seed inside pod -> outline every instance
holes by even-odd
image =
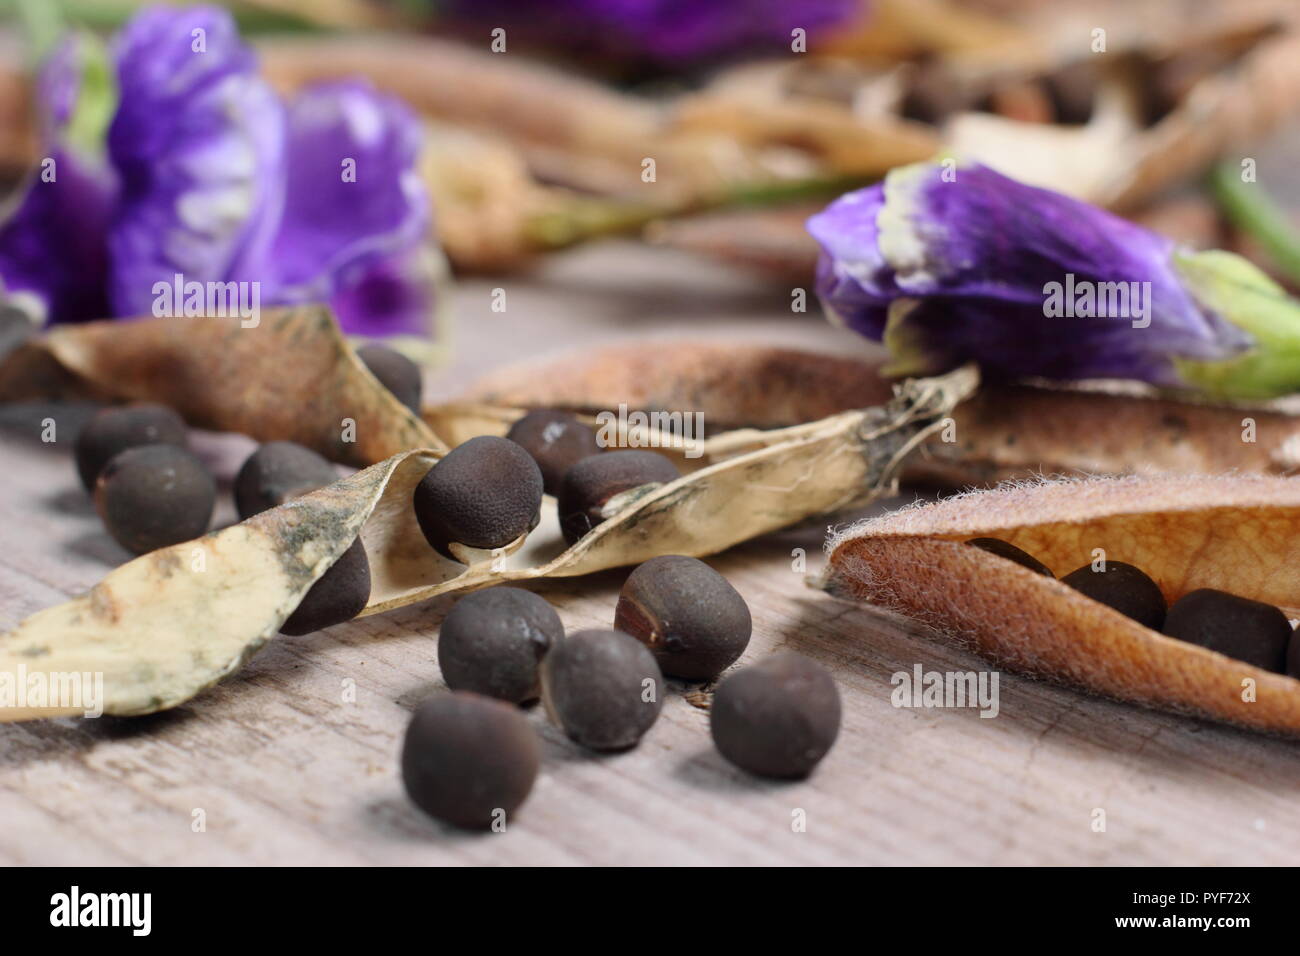
[[[430,816],[456,826],[481,829],[492,826],[516,811],[532,789],[540,764],[538,737],[520,712],[506,703],[468,692],[441,693],[423,702],[416,710],[404,738],[401,761],[404,786],[412,801]]]
[[[116,455],[130,448],[156,444],[163,444],[185,447],[188,442],[187,430],[183,420],[176,412],[165,406],[153,404],[140,404],[105,409],[96,414],[81,430],[75,443],[75,458],[81,480],[86,490],[93,490],[95,482],[104,466]]]
[[[1050,577],[1054,577],[1053,573],[1047,566],[1031,555],[1019,548],[1003,540],[989,537],[971,538],[967,543],[998,556],[1014,562],[1040,574]]]
[[[655,483],[663,484],[676,480],[680,475],[673,462],[661,454],[639,450],[622,450],[608,452],[583,459],[565,473],[558,502],[561,527],[566,541],[573,544],[606,518],[602,511],[611,499],[622,493],[644,485]]]
[[[418,415],[422,396],[422,378],[419,366],[404,355],[388,347],[372,343],[357,349],[357,355],[375,377],[402,403]]]
[[[1293,630],[1289,640],[1286,664],[1286,673],[1290,676],[1300,679],[1300,632]]]
[[[838,734],[841,716],[840,696],[833,679],[821,665],[797,653],[784,652],[730,675],[718,686],[710,711],[711,731],[716,745],[724,757],[741,768],[759,775],[780,778],[795,778],[807,775],[831,748]]]
[[[529,412],[512,425],[506,437],[520,445],[533,457],[542,473],[545,493],[558,496],[564,475],[570,467],[585,458],[599,454],[602,450],[594,430],[579,421],[570,413],[552,409],[538,409]]]
[[[717,675],[740,657],[749,642],[752,626],[750,610],[742,597],[723,576],[696,558],[678,555],[665,555],[650,559],[635,569],[624,584],[615,613],[614,627],[639,639],[650,649],[665,674],[690,680],[706,680]]]
[[[465,442],[451,451],[428,472],[415,489],[414,508],[419,525],[429,543],[444,556],[455,558],[447,548],[453,542],[481,549],[499,548],[509,544],[536,526],[543,492],[542,476],[536,464],[524,449],[514,442],[496,436],[480,436]]]
[[[1293,632],[1288,620],[1278,607],[1214,589],[1204,588],[1192,591],[1177,600],[1169,609],[1163,628],[1165,634],[1215,651],[1264,669],[1277,672],[1285,672],[1288,646]]]
[[[1132,565],[1117,561],[1105,561],[1105,571],[1094,571],[1091,565],[1085,565],[1060,580],[1090,598],[1108,606],[1158,632],[1164,623],[1167,606],[1159,587],[1147,574]]]
[[[532,592],[518,588],[500,586],[472,593],[458,601],[445,618],[439,631],[438,658],[444,679],[452,690],[467,690],[514,703],[520,703],[536,699],[540,694],[539,662],[551,647],[563,639],[563,628],[559,616],[547,601]]]
[[[621,750],[634,746],[657,719],[662,705],[662,674],[651,652],[632,636],[613,630],[584,630],[562,639],[544,658],[541,666],[543,701],[549,715],[574,740],[590,749],[604,751]]]
[[[293,442],[285,441],[273,441],[262,445],[245,461],[236,478],[233,489],[236,506],[241,519],[246,519],[263,511],[332,483],[339,477],[333,466],[324,458],[312,450]]]
[[[371,573],[367,554],[359,537],[312,586],[297,607],[281,626],[281,633],[293,636],[311,633],[352,619],[364,609],[371,593]]]
[[[94,497],[97,510],[111,536],[123,547],[135,554],[141,554],[198,537],[207,531],[215,503],[216,487],[214,479],[199,460],[188,450],[171,444],[158,444],[128,449],[111,459],[103,468],[96,483]]]

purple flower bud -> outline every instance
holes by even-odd
[[[1239,256],[1181,251],[1170,240],[1081,201],[1014,181],[980,165],[920,163],[891,171],[882,183],[845,195],[808,221],[808,229],[822,246],[816,289],[830,318],[885,344],[892,356],[891,375],[931,374],[974,359],[988,378],[1042,377],[1060,380],[1119,378],[1238,396],[1272,394],[1300,387],[1300,379],[1277,365],[1270,341],[1291,321],[1291,343],[1300,337],[1300,315],[1278,313],[1296,306]],[[1279,303],[1264,323],[1259,307],[1246,314],[1227,305],[1224,280]]]

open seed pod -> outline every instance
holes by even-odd
[[[1300,682],[1158,633],[1060,582],[966,543],[972,537],[998,537],[1034,556],[1059,576],[1093,561],[1102,548],[1107,559],[1137,565],[1154,579],[1169,602],[1197,588],[1215,588],[1280,607],[1294,618],[1300,594],[1300,479],[1231,476],[1103,479],[1048,482],[976,492],[869,520],[841,532],[828,541],[830,561],[822,586],[836,596],[868,602],[932,625],[996,664],[1151,707],[1182,711],[1261,730],[1300,734]]]

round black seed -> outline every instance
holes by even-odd
[[[666,483],[676,480],[680,475],[673,462],[662,454],[639,450],[622,450],[607,452],[584,459],[571,467],[564,476],[558,501],[560,523],[566,542],[573,544],[605,519],[602,510],[609,500],[620,493],[651,483]]]
[[[1219,590],[1205,588],[1192,591],[1177,600],[1169,609],[1163,628],[1164,634],[1198,645],[1270,671],[1284,672],[1287,665],[1287,649],[1292,637],[1292,629],[1284,613],[1275,606],[1230,594]]]
[[[635,745],[656,720],[662,705],[663,677],[650,651],[633,637],[616,630],[585,630],[569,635],[552,648],[541,663],[543,702],[552,719],[574,740],[591,749],[605,751],[626,749]]]
[[[1091,565],[1085,565],[1060,580],[1090,598],[1108,606],[1154,630],[1160,630],[1165,620],[1166,603],[1160,589],[1151,578],[1139,569],[1127,563],[1107,560],[1104,571],[1094,571]]]
[[[580,422],[570,413],[549,409],[538,409],[528,413],[513,424],[506,437],[520,445],[535,459],[543,476],[545,493],[559,495],[564,475],[571,466],[583,459],[600,453],[602,449],[592,428]]]
[[[234,482],[234,498],[241,520],[246,518],[332,483],[339,478],[334,467],[324,458],[312,450],[293,442],[285,441],[273,441],[262,445],[244,462]]]
[[[639,639],[650,649],[665,674],[690,680],[705,680],[715,676],[738,659],[751,639],[752,619],[746,602],[724,577],[703,562],[687,556],[667,555],[650,559],[635,569],[624,584],[616,609],[614,627]]]
[[[1286,673],[1290,676],[1300,679],[1300,631],[1293,630],[1289,640],[1286,664]]]
[[[711,731],[716,746],[725,758],[751,773],[778,778],[805,777],[828,752],[837,737],[841,716],[840,696],[831,675],[818,663],[793,652],[783,652],[725,678],[716,690],[710,711]]]
[[[368,557],[359,537],[312,586],[297,607],[281,626],[281,633],[293,636],[311,633],[352,619],[364,609],[369,599],[371,590],[371,575]]]
[[[121,546],[135,554],[141,554],[199,537],[207,531],[215,503],[216,487],[214,479],[199,460],[188,450],[171,444],[158,444],[129,449],[112,458],[100,472],[94,491],[96,507],[109,533]]]
[[[419,367],[404,355],[383,345],[369,344],[357,349],[357,355],[375,377],[405,406],[419,415],[422,392],[422,377]]]
[[[540,693],[539,662],[551,647],[563,638],[563,628],[558,614],[543,598],[523,589],[499,586],[470,594],[457,602],[443,621],[438,639],[438,658],[444,679],[452,690],[467,690],[514,703],[521,703],[536,699]]]
[[[509,816],[525,801],[534,783],[541,759],[537,736],[521,713],[506,703],[464,691],[438,694],[422,703],[416,710],[404,738],[401,760],[404,787],[414,803],[433,818],[465,828],[487,828]]]
[[[1031,555],[1019,548],[1003,540],[989,537],[972,538],[966,543],[1021,565],[1035,572],[1050,577],[1055,577],[1050,569]]]
[[[465,442],[451,451],[426,474],[414,491],[414,508],[419,525],[429,543],[444,556],[454,557],[446,548],[453,541],[478,549],[494,549],[509,544],[536,526],[543,492],[542,477],[537,465],[524,449],[512,441],[494,436],[480,436]]]
[[[81,480],[86,490],[93,490],[97,478],[108,461],[125,450],[146,445],[163,444],[185,447],[188,442],[186,426],[180,416],[169,407],[152,404],[141,404],[105,409],[99,412],[83,427],[76,440],[75,459]]]

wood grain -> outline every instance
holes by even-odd
[[[0,725],[0,862],[12,864],[1025,864],[1294,864],[1300,857],[1300,769],[1294,744],[1085,696],[1068,689],[1003,673],[999,716],[983,720],[972,710],[913,710],[892,707],[890,676],[902,670],[978,670],[982,664],[921,628],[814,592],[792,566],[792,548],[806,549],[808,574],[820,569],[823,528],[813,527],[746,544],[713,561],[752,605],[756,633],[742,664],[787,646],[831,666],[844,698],[844,724],[838,743],[811,779],[796,783],[760,782],[725,764],[711,746],[706,712],[687,702],[678,683],[643,745],[630,753],[595,758],[570,743],[535,708],[528,715],[544,738],[544,766],[534,793],[505,834],[464,834],[427,821],[405,801],[396,770],[400,737],[415,703],[441,686],[435,656],[437,625],[450,603],[443,599],[298,638],[277,638],[242,673],[178,710],[148,718]],[[865,345],[809,316],[790,317],[788,287],[767,290],[669,251],[614,244],[562,256],[533,278],[464,283],[458,291],[458,358],[431,383],[435,394],[450,397],[491,366],[546,352],[652,335],[709,335],[865,354]],[[59,441],[43,445],[36,436],[47,409],[0,407],[0,627],[91,586],[125,556],[105,535],[78,485],[68,450],[82,408],[58,407]],[[622,571],[541,586],[569,628],[609,625]],[[204,436],[199,451],[228,479],[252,445],[238,436]],[[491,289],[506,283],[511,311],[491,313]],[[807,832],[791,832],[796,808],[807,812]],[[1096,807],[1106,810],[1106,833],[1090,828]],[[191,830],[196,807],[206,814],[206,831]],[[345,680],[355,682],[356,702],[343,702]]]

